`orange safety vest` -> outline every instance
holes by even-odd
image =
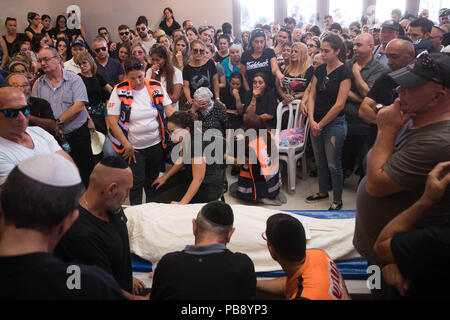
[[[249,143],[249,148],[254,151],[257,157],[258,163],[261,169],[260,174],[264,177],[265,181],[256,181],[255,178],[254,165],[250,164],[241,168],[238,182],[237,195],[241,198],[247,200],[256,200],[266,198],[275,198],[278,194],[280,190],[279,167],[278,157],[276,162],[272,163],[272,158],[268,155],[266,143],[262,137],[258,138]]]
[[[321,300],[350,300],[345,284],[344,280],[336,265],[332,259],[322,250],[313,249],[311,250],[306,250],[306,258],[305,262],[299,270],[291,277],[287,279],[285,289],[285,297],[291,300],[298,299]]]
[[[167,140],[169,136],[168,132],[166,132],[167,128],[167,121],[164,110],[163,101],[164,99],[163,90],[160,82],[152,79],[144,79],[145,85],[148,91],[151,101],[152,107],[157,109],[158,115],[159,126],[162,142],[163,149],[166,149],[167,145]],[[125,136],[128,138],[129,124],[133,99],[133,90],[129,81],[130,80],[125,80],[116,86],[119,99],[121,103],[120,115],[118,120],[118,124]],[[108,129],[108,136],[110,139],[115,150],[118,154],[122,154],[125,150],[119,140],[115,138],[111,129]]]

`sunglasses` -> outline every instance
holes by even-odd
[[[137,27],[136,29],[138,32],[141,31],[145,31],[146,29],[146,27],[142,27],[142,28]]]
[[[129,33],[130,32],[120,32],[119,34],[120,36],[127,35],[128,37]]]
[[[99,53],[100,51],[104,51],[104,52],[108,49],[105,47],[100,47],[102,48],[97,48],[93,50],[97,53]]]
[[[205,51],[205,49],[193,49],[193,52],[197,54],[199,53],[203,54]]]
[[[144,51],[133,51],[132,54],[133,56],[140,55],[144,54]]]
[[[327,76],[326,76],[323,81],[319,88],[319,91],[323,91],[326,90],[328,82],[330,81],[330,78]]]
[[[428,53],[429,52],[425,51],[423,52],[417,56],[415,64],[421,66],[423,70],[424,69],[428,69],[433,76],[431,77],[426,77],[431,81],[438,84],[442,84],[443,86],[443,82],[442,79],[444,79],[442,71],[432,58]]]
[[[109,34],[105,32],[104,33],[100,33],[100,35],[104,36]]]
[[[1,110],[5,117],[10,119],[15,118],[18,116],[19,112],[22,112],[23,115],[26,116],[30,114],[30,108],[28,105],[18,109],[5,109]]]

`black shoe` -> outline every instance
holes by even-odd
[[[338,211],[342,209],[343,205],[343,203],[341,202],[333,202],[330,208],[329,207],[329,211]]]
[[[237,166],[233,166],[231,171],[231,175],[234,176],[236,176],[240,174],[240,168]]]
[[[228,191],[228,181],[224,181],[223,188],[223,194],[227,193]]]
[[[329,198],[329,197],[328,193],[326,196],[322,196],[318,193],[316,194],[311,196],[307,198],[306,199],[306,203],[314,203],[318,202],[323,201]]]

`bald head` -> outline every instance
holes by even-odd
[[[12,87],[2,87],[4,88],[0,88],[0,107],[1,109],[8,108],[18,108],[23,106],[27,104],[26,98],[24,94],[20,89]]]
[[[354,44],[354,56],[357,61],[363,61],[370,60],[372,56],[372,54],[374,47],[374,40],[372,35],[365,33],[360,35],[355,39]]]
[[[130,168],[120,169],[122,168],[115,168],[103,165],[104,164],[99,163],[94,169],[90,177],[90,182],[89,186],[98,190],[102,190],[106,188],[112,184],[119,184],[123,183],[127,179],[130,174],[132,175]]]
[[[388,43],[386,50],[386,55],[388,59],[388,65],[391,70],[394,71],[398,70],[406,66],[414,61],[415,55],[415,51],[413,43],[409,41],[401,39],[395,39]]]

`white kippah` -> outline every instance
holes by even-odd
[[[23,161],[18,165],[18,168],[22,173],[30,178],[47,185],[58,187],[67,187],[74,186],[81,183],[81,178],[77,167],[70,161],[64,157],[55,153],[54,154],[38,155],[34,156]]]

